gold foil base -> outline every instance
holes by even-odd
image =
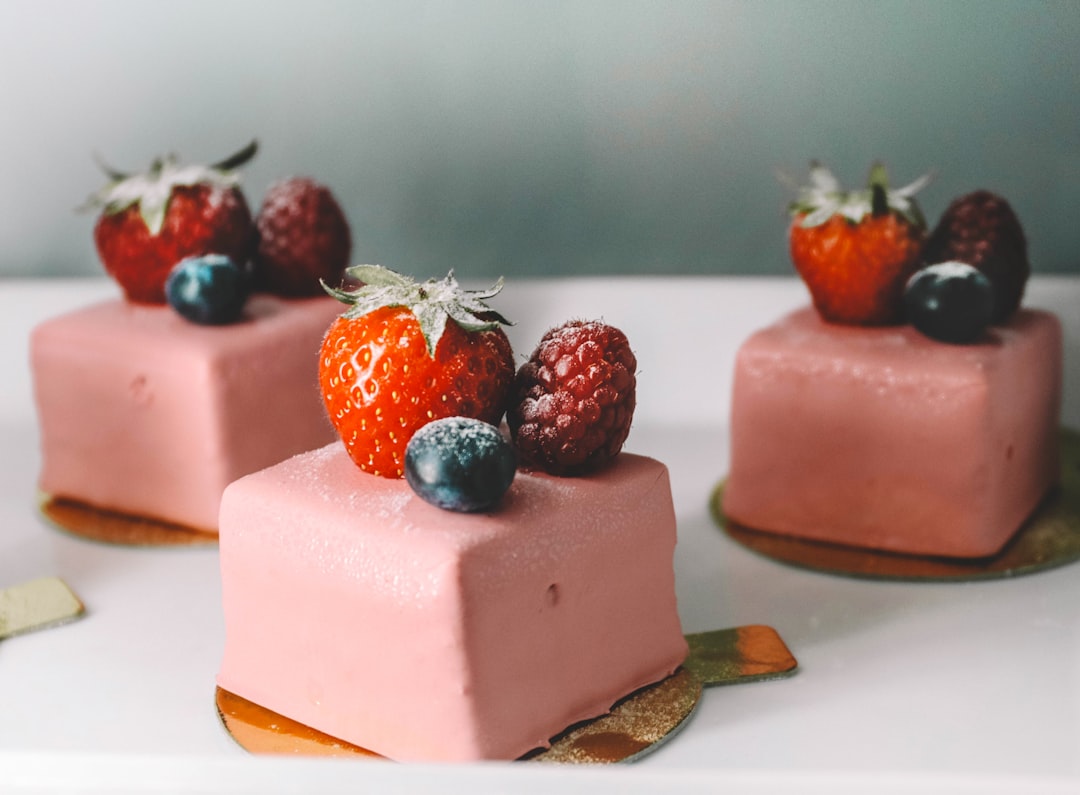
[[[81,601],[62,580],[56,577],[44,577],[0,590],[0,639],[69,622],[81,616],[85,609]]]
[[[129,546],[194,546],[215,545],[219,542],[217,533],[193,528],[183,525],[96,508],[77,501],[40,494],[39,499],[39,508],[44,517],[53,525],[59,529],[82,538],[107,544]]]
[[[551,763],[611,763],[635,760],[650,752],[677,732],[693,712],[700,698],[703,683],[686,668],[680,668],[673,675],[633,693],[615,704],[610,712],[592,720],[577,724],[553,739],[549,748],[535,751],[525,757],[525,761]]]
[[[258,705],[219,687],[214,694],[219,717],[227,730],[238,744],[251,752],[268,755],[295,755],[300,756],[353,757],[357,756],[380,759],[384,757],[352,744],[339,740]]]
[[[707,686],[743,683],[781,678],[791,675],[797,669],[797,661],[777,632],[771,626],[749,625],[737,628],[685,635],[689,646],[689,653],[684,665]]]
[[[1062,428],[1060,435],[1062,470],[1061,485],[1050,494],[1001,551],[990,557],[972,559],[908,555],[808,540],[755,530],[729,520],[722,513],[723,482],[714,490],[710,503],[714,518],[729,537],[759,554],[782,563],[826,573],[872,579],[924,581],[965,581],[1005,578],[1034,573],[1068,564],[1080,559],[1080,433]]]
[[[703,686],[727,684],[787,676],[794,672],[798,664],[774,629],[762,626],[744,627],[687,635],[690,651],[686,662],[670,677],[637,691],[618,702],[608,714],[574,725],[553,739],[550,747],[527,754],[521,761],[555,763],[609,763],[634,761],[660,746],[683,727],[699,702]],[[317,731],[257,705],[218,687],[215,698],[218,715],[226,729],[241,747],[253,753],[311,756],[349,756],[385,759],[379,755]]]

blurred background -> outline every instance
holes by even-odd
[[[782,171],[801,181],[812,157],[829,165],[847,183],[862,184],[873,159],[885,160],[896,186],[932,170],[937,178],[920,196],[931,225],[952,197],[981,187],[1008,197],[1026,227],[1035,272],[1080,273],[1080,3],[1067,1],[661,0],[442,1],[244,0],[0,0],[0,277],[101,273],[91,241],[92,217],[73,210],[105,181],[93,161],[94,152],[121,170],[142,170],[158,154],[175,151],[184,162],[213,162],[258,138],[261,152],[244,171],[244,189],[254,212],[272,181],[295,174],[311,175],[333,188],[354,228],[354,262],[377,262],[424,277],[455,268],[460,277],[586,274],[790,274],[784,237],[789,189],[775,176]]]

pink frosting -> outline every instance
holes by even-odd
[[[985,343],[953,346],[926,338],[911,327],[861,328],[827,324],[809,307],[793,313],[747,339],[737,354],[731,420],[731,465],[722,505],[727,516],[753,528],[824,541],[918,554],[975,557],[998,552],[1059,478],[1058,433],[1062,375],[1062,332],[1057,318],[1041,311],[1020,311],[1007,326],[991,329]]]
[[[221,493],[229,482],[302,451],[319,447],[334,438],[317,389],[317,352],[325,331],[342,306],[330,297],[290,301],[259,294],[249,300],[242,323],[208,328],[187,322],[169,307],[139,305],[120,300],[105,301],[44,322],[31,333],[31,363],[44,459],[38,486],[50,495],[75,499],[95,506],[173,522],[209,531],[216,530]]]
[[[688,651],[676,610],[673,567],[675,520],[667,468],[652,459],[625,454],[598,476],[569,479],[520,472],[497,511],[489,514],[460,514],[437,509],[415,496],[405,482],[365,474],[350,461],[338,442],[230,484],[222,500],[220,546],[226,642],[218,683],[227,690],[329,734],[398,760],[511,759],[542,745],[571,723],[606,712],[617,699],[676,670]]]

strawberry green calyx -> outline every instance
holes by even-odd
[[[257,151],[257,142],[253,141],[242,149],[214,165],[180,165],[172,154],[156,159],[146,173],[130,175],[119,171],[98,160],[98,164],[111,181],[97,192],[91,195],[80,209],[86,210],[101,209],[107,214],[116,214],[135,204],[139,205],[139,213],[151,234],[156,236],[162,229],[174,188],[204,184],[225,188],[235,187],[240,179],[236,169],[250,160]]]
[[[887,172],[883,164],[875,163],[871,168],[867,188],[858,190],[844,190],[833,174],[825,167],[815,161],[811,163],[809,185],[800,189],[796,199],[790,206],[791,214],[803,216],[800,225],[807,228],[822,225],[837,213],[855,225],[868,216],[879,216],[894,212],[915,226],[925,228],[925,220],[915,200],[915,194],[931,181],[931,174],[925,174],[909,184],[897,189],[889,189]]]
[[[419,284],[411,278],[379,265],[357,265],[346,269],[347,276],[361,283],[360,287],[351,290],[331,287],[323,282],[325,292],[350,306],[343,314],[344,318],[355,319],[381,308],[400,307],[410,310],[418,320],[429,354],[433,357],[448,320],[452,320],[466,331],[473,332],[492,330],[511,323],[484,302],[501,292],[504,282],[502,277],[488,289],[479,291],[464,290],[457,281],[452,270],[442,280],[429,279]]]

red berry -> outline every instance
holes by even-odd
[[[843,191],[831,173],[818,164],[811,169],[811,185],[803,190],[792,208],[794,218],[789,228],[790,252],[794,266],[809,289],[815,308],[826,321],[857,325],[881,325],[901,322],[903,314],[903,292],[907,281],[918,268],[924,235],[924,225],[913,195],[926,181],[920,180],[898,190],[888,190],[885,170],[878,164],[872,169],[867,190]]]
[[[295,177],[275,183],[268,191],[256,219],[258,242],[256,257],[256,272],[261,285],[271,292],[289,296],[303,296],[321,294],[320,280],[335,286],[340,283],[351,253],[351,235],[347,220],[336,199],[328,188],[308,178]]]
[[[1004,323],[1020,305],[1030,273],[1026,238],[1019,220],[1006,199],[985,190],[980,190],[954,199],[925,243],[924,258],[927,263],[954,261],[964,262],[980,270],[991,282],[995,296],[993,319],[995,323]]]
[[[365,285],[353,291],[330,289],[331,293],[352,306],[330,326],[320,352],[319,381],[326,409],[352,460],[365,472],[399,479],[404,473],[406,447],[415,432],[432,420],[461,415],[497,425],[501,418],[514,377],[512,347],[498,323],[507,322],[482,304],[482,299],[496,294],[502,283],[483,293],[461,291],[452,275],[441,281],[420,284],[378,266],[356,266],[347,272]]]
[[[237,184],[239,178],[233,170],[255,154],[254,143],[221,163],[210,166],[179,166],[172,157],[156,161],[146,174],[130,176],[109,170],[111,182],[88,201],[87,206],[104,208],[94,228],[95,244],[106,271],[119,283],[128,299],[134,302],[165,304],[165,283],[171,269],[184,258],[214,254],[226,255],[244,269],[253,254],[254,228],[249,208]]]
[[[629,432],[636,401],[636,359],[623,332],[602,322],[571,321],[546,333],[529,359],[518,371],[507,420],[518,452],[523,462],[553,474],[566,475],[582,474],[603,466],[620,452]]]
[[[898,323],[902,318],[902,297],[905,284],[919,267],[922,238],[920,230],[893,215],[866,218],[856,225],[837,214],[823,224],[808,228],[802,226],[803,216],[797,216],[789,230],[790,253],[797,270],[810,291],[815,307],[826,321],[855,325],[884,325]]]
[[[247,263],[251,256],[252,228],[251,216],[243,196],[236,188],[224,189],[203,185],[174,188],[163,226],[157,234],[151,233],[135,205],[118,213],[101,215],[95,227],[94,236],[98,252],[106,270],[122,287],[128,300],[141,303],[159,304],[165,302],[165,283],[173,266],[190,257],[219,253],[237,262]]]

